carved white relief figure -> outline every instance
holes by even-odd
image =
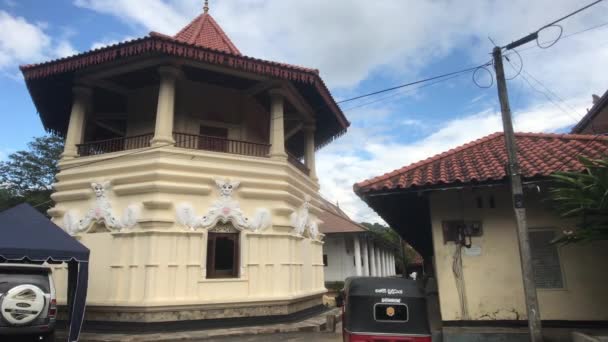
[[[110,187],[110,181],[99,182],[101,183],[94,182],[90,184],[95,194],[95,204],[87,213],[83,218],[79,219],[74,211],[69,211],[64,217],[64,224],[69,233],[74,234],[85,230],[89,228],[93,222],[102,223],[110,230],[120,230],[124,228],[132,228],[137,222],[140,211],[140,206],[133,204],[130,205],[124,210],[122,219],[118,219],[113,213],[111,204],[106,194]]]
[[[316,239],[319,235],[318,224],[312,217],[309,212],[310,206],[311,197],[309,195],[305,195],[303,204],[291,214],[290,218],[291,224],[295,231],[299,235],[303,235],[307,230],[311,238]]]
[[[265,229],[271,225],[271,219],[270,212],[266,209],[258,209],[252,221],[245,217],[237,200],[232,197],[234,193],[241,183],[237,181],[221,180],[217,179],[215,183],[219,191],[219,199],[213,202],[205,214],[201,218],[196,217],[194,209],[190,203],[182,203],[176,207],[176,213],[178,222],[192,229],[199,228],[207,229],[215,226],[219,223],[226,223],[231,222],[237,229],[248,229],[256,231]]]

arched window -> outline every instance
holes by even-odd
[[[207,252],[207,278],[239,278],[239,257],[240,253],[239,242],[240,232],[230,224],[219,224],[208,232]]]

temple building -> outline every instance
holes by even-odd
[[[319,227],[320,232],[325,235],[323,249],[323,260],[325,268],[324,275],[327,288],[334,288],[333,284],[343,283],[347,277],[358,276],[389,277],[396,275],[396,263],[395,259],[398,252],[387,243],[378,239],[364,226],[353,221],[340,207],[321,198],[321,207],[323,211],[319,217],[322,222]]]
[[[29,91],[45,128],[66,138],[52,197],[56,204],[49,212],[51,219],[91,249],[86,320],[98,321],[149,322],[287,315],[321,305],[324,288],[323,235],[318,229],[321,204],[314,152],[345,132],[349,124],[316,70],[244,56],[210,15],[206,4],[203,13],[173,36],[152,32],[147,36],[49,62],[21,67]],[[68,270],[56,267],[55,276],[58,289],[65,288]],[[58,294],[59,301],[65,303],[66,294]]]

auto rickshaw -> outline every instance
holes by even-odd
[[[343,302],[343,342],[374,342],[378,341],[387,342],[428,342],[432,341],[427,315],[426,304],[424,293],[418,286],[415,280],[401,278],[351,277],[346,279],[341,295]]]

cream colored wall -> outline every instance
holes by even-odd
[[[53,221],[64,227],[64,214],[73,209],[82,217],[95,204],[95,197],[89,183],[109,180],[113,184],[107,192],[115,216],[121,217],[124,209],[131,204],[141,205],[142,212],[135,228],[109,232],[101,225],[91,232],[79,233],[78,238],[91,249],[89,297],[86,302],[90,305],[110,305],[143,306],[218,303],[292,299],[325,292],[323,279],[322,242],[297,235],[290,225],[289,215],[303,203],[306,194],[313,197],[311,212],[314,218],[319,214],[318,185],[285,161],[168,147],[132,154],[133,150],[117,153],[61,161],[60,167],[66,170],[59,173],[53,197],[57,204],[49,213],[53,216]],[[241,272],[239,279],[205,279],[206,255],[206,231],[201,229],[192,231],[176,222],[175,205],[185,202],[192,203],[198,217],[205,214],[208,208],[219,196],[214,182],[216,178],[228,178],[242,183],[232,197],[237,199],[245,216],[251,218],[257,208],[266,208],[273,214],[272,227],[261,232],[242,231]],[[65,268],[57,267],[55,271],[58,289],[65,287]],[[113,159],[73,168],[77,163],[99,161],[107,158]],[[65,301],[65,293],[59,292],[59,301]],[[130,155],[116,158],[120,154]]]
[[[430,196],[436,274],[438,282],[442,320],[503,320],[526,319],[518,244],[508,189],[494,189],[433,192]],[[605,286],[608,282],[608,273],[599,269],[601,260],[608,260],[608,242],[598,242],[587,245],[567,246],[558,247],[565,285],[565,289],[537,289],[542,320],[608,320],[608,294]],[[442,220],[481,220],[483,224],[483,236],[473,238],[473,244],[481,247],[481,256],[467,256],[463,251],[462,258],[464,286],[469,318],[463,317],[455,279],[452,269],[455,247],[453,243],[443,244]],[[566,228],[569,224],[545,209],[546,203],[541,201],[542,194],[528,190],[526,196],[529,229],[552,228]],[[494,193],[496,209],[488,208],[488,197]],[[476,196],[483,196],[484,209],[476,208]]]

